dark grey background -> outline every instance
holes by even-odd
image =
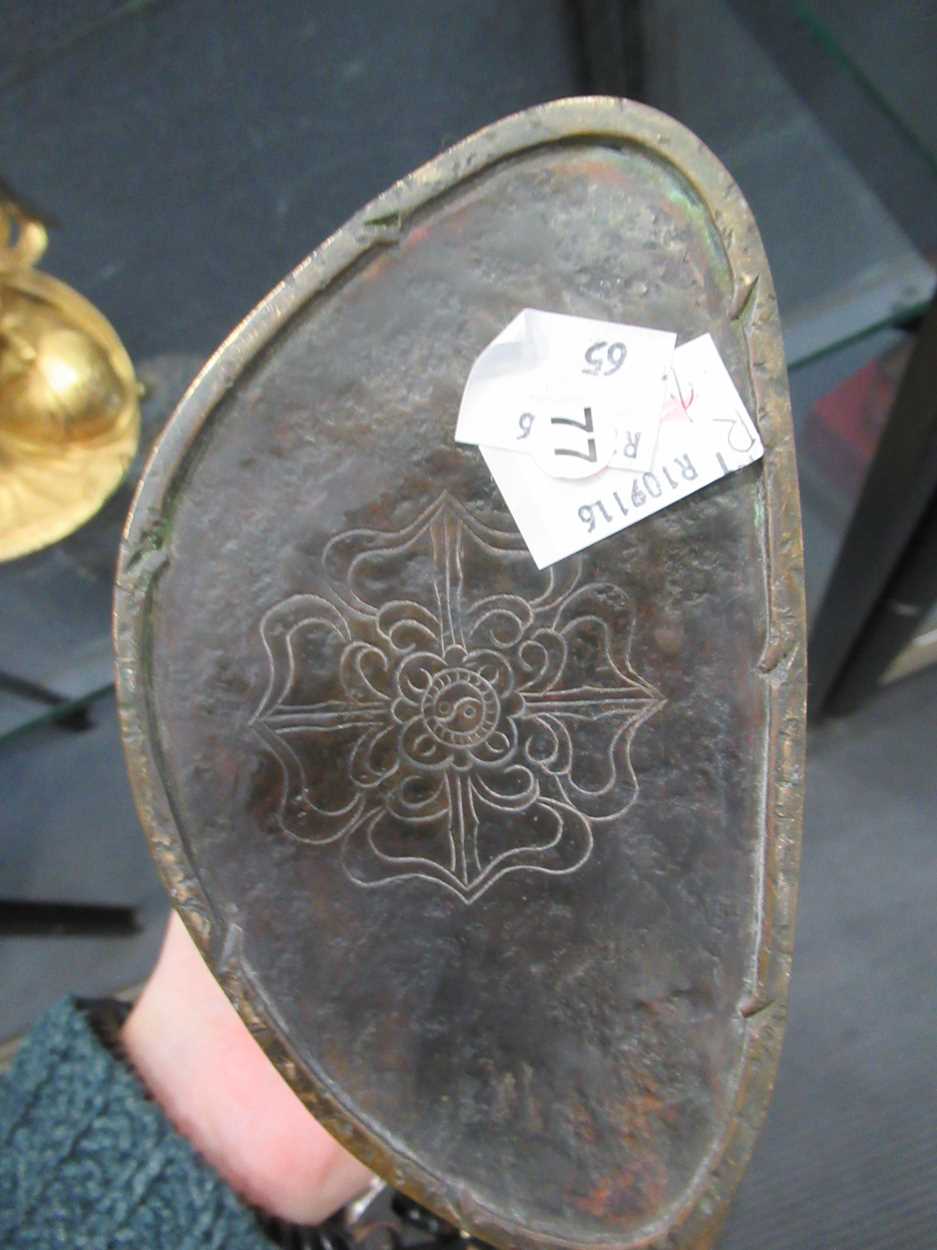
[[[275,281],[370,196],[468,131],[515,108],[590,87],[571,7],[559,0],[420,0],[396,6],[374,0],[236,6],[212,0],[119,4],[98,0],[8,5],[0,53],[0,173],[59,219],[46,266],[97,302],[116,324],[151,391],[145,408],[150,438],[205,355]],[[933,1033],[935,955],[937,673],[889,689],[850,721],[822,726],[811,737],[802,907],[789,1033],[773,1108],[724,1240],[732,1249],[919,1250],[932,1246],[937,1166]],[[834,340],[915,304],[933,278],[920,256],[935,244],[933,153],[911,146],[901,112],[877,107],[856,77],[810,37],[787,0],[664,0],[644,5],[646,65],[623,79],[696,129],[736,175],[757,213],[781,293],[786,331],[800,361],[831,319]],[[21,940],[0,942],[0,1035],[16,1031],[63,991],[106,992],[143,976],[155,952],[164,906],[128,796],[112,703],[104,698],[86,735],[43,730],[0,745],[0,893],[21,897],[131,901],[141,905],[145,934],[131,942]],[[106,681],[109,578],[126,491],[97,522],[51,552],[0,569],[0,667],[57,675],[78,691]],[[849,7],[849,35],[881,91],[912,111],[910,129],[925,142],[935,88],[903,37],[890,43],[879,0],[859,0]],[[809,593],[816,602],[851,502],[806,458],[802,461]],[[798,435],[810,431],[810,404],[900,335],[890,330],[791,373]],[[836,24],[847,6],[817,4],[813,10]],[[907,5],[917,24],[932,19],[934,4]]]

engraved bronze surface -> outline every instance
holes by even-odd
[[[555,102],[489,127],[390,189],[303,263],[237,330],[190,388],[153,457],[128,524],[119,568],[115,627],[124,736],[137,801],[166,884],[205,956],[274,1063],[332,1132],[388,1179],[477,1236],[503,1246],[708,1246],[716,1234],[769,1099],[785,1017],[800,827],[804,681],[801,541],[789,410],[776,303],[757,228],[733,181],[694,135],[649,108],[603,99]],[[476,355],[523,306],[713,336],[765,442],[765,459],[543,572],[531,561],[477,450],[452,441],[461,389]]]
[[[470,904],[509,871],[572,873],[589,859],[594,845],[593,822],[619,821],[639,794],[629,748],[635,729],[663,703],[659,693],[630,669],[627,654],[632,622],[628,599],[617,585],[585,582],[580,558],[567,559],[556,575],[541,576],[543,594],[489,593],[509,569],[521,584],[531,580],[528,550],[516,533],[488,528],[445,492],[413,524],[393,533],[361,529],[339,534],[326,545],[321,560],[328,597],[297,594],[271,608],[260,625],[271,677],[252,724],[281,764],[282,780],[276,823],[288,836],[316,845],[339,842],[348,879],[368,888],[411,877],[439,884]],[[580,754],[599,757],[600,785],[588,784],[578,768]],[[586,681],[576,649],[588,648],[590,665]],[[390,597],[380,584],[385,567],[394,576]],[[329,749],[335,734],[344,740],[340,754]],[[328,757],[327,775],[309,775]]]

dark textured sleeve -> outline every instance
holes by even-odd
[[[7,1250],[107,1250],[118,1247],[136,1250],[270,1250],[270,1244],[247,1208],[146,1097],[136,1076],[100,1044],[82,1012],[69,1000],[49,1010],[27,1038],[9,1074],[0,1081],[0,1244]]]

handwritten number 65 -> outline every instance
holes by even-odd
[[[598,341],[590,346],[585,353],[585,359],[587,366],[581,372],[594,376],[608,376],[618,371],[624,362],[627,354],[625,343],[615,342]]]

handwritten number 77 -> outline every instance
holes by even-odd
[[[584,407],[584,421],[578,421],[572,418],[550,418],[550,424],[556,426],[571,426],[583,431],[586,435],[594,434],[594,428],[591,407]],[[590,436],[587,440],[588,452],[583,452],[568,448],[554,448],[554,454],[558,456],[570,456],[585,460],[590,463],[597,463],[596,440]]]

